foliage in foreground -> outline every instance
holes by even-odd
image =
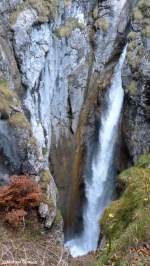
[[[132,249],[137,247],[141,243],[147,243],[150,239],[150,154],[141,156],[135,166],[128,169],[122,173],[119,177],[119,182],[124,184],[124,191],[119,199],[113,202],[106,210],[102,219],[101,224],[102,235],[106,238],[106,246],[103,250],[98,257],[97,265],[115,265],[117,266],[130,265],[129,260],[129,254]],[[146,261],[144,256],[141,256],[140,261],[135,265],[148,265]]]
[[[42,192],[39,186],[35,181],[31,180],[28,176],[23,175],[21,176],[12,176],[9,185],[5,186],[0,189],[0,207],[2,212],[4,213],[5,219],[7,222],[13,225],[17,225],[23,221],[24,217],[28,214],[30,210],[36,208],[40,203],[42,199]]]

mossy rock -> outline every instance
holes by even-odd
[[[144,46],[142,42],[141,43],[140,45],[138,44],[136,40],[133,40],[129,42],[127,52],[127,61],[129,65],[131,68],[132,72],[138,72],[139,70],[140,64],[143,56],[144,50]],[[131,90],[133,87],[132,85],[132,87]]]
[[[93,11],[93,17],[95,20],[98,16],[98,6],[96,6]]]
[[[148,26],[149,24],[149,18],[144,18],[143,21],[144,26]]]
[[[133,80],[132,80],[128,88],[129,93],[133,96],[136,94],[137,90],[137,82]]]
[[[141,11],[137,6],[134,10],[133,14],[134,20],[139,21],[139,22],[143,19],[143,15]]]
[[[16,20],[20,13],[24,11],[26,9],[31,7],[37,11],[38,15],[38,21],[40,22],[44,22],[54,18],[57,12],[59,4],[59,1],[57,0],[23,0],[25,1],[20,4],[21,5],[17,5],[15,9],[12,13],[9,20],[10,24],[11,25],[15,24]]]
[[[142,13],[144,17],[150,17],[150,0],[141,0],[138,5],[138,6]]]
[[[73,0],[64,0],[64,5],[66,6],[71,5],[72,1]]]
[[[43,147],[42,149],[42,153],[44,157],[47,153],[48,155],[48,148],[47,147]]]
[[[60,224],[62,221],[62,216],[60,211],[57,207],[56,214],[54,222],[54,226],[56,226],[60,225]]]
[[[48,184],[49,185],[52,178],[52,177],[49,170],[43,170],[40,174],[40,181],[42,189],[45,189],[43,190],[47,189]]]
[[[132,31],[128,34],[128,40],[131,41],[135,40],[137,35],[136,32]]]
[[[74,30],[78,28],[78,29],[82,30],[84,29],[84,25],[83,24],[79,22],[77,18],[69,18],[64,25],[57,29],[56,29],[54,33],[55,33],[55,34],[58,38],[62,38],[67,37],[67,38],[71,35]]]
[[[49,198],[45,195],[43,195],[42,202],[43,203],[48,205],[49,210],[52,210],[50,209],[55,208],[55,206],[54,202],[52,198]]]
[[[143,167],[146,168],[144,167],[148,168],[146,167],[150,168],[150,154],[148,153],[149,154],[145,154],[140,157],[135,164],[137,167]]]
[[[48,21],[49,19],[53,19],[55,16],[56,15],[59,4],[59,1],[57,0],[28,0],[29,4],[35,9],[37,10],[39,18],[38,20],[41,22],[44,22],[46,18]]]
[[[143,9],[150,8],[150,0],[140,0],[138,5],[140,9]]]
[[[24,2],[20,4],[16,6],[16,7],[12,13],[11,14],[9,18],[9,22],[11,26],[12,25],[13,26],[16,22],[17,18],[21,12],[25,10],[27,8],[28,8],[27,2]]]
[[[7,119],[9,118],[14,108],[16,109],[16,108],[20,109],[20,102],[15,92],[9,89],[7,82],[8,81],[2,80],[0,80],[0,113],[2,118]]]
[[[105,32],[107,32],[109,28],[109,22],[107,18],[99,18],[101,19],[97,19],[95,23],[95,25],[96,29],[100,29],[104,31]]]
[[[128,50],[132,50],[131,51],[137,47],[137,45],[136,40],[132,40],[132,42],[129,42],[128,46]]]
[[[127,57],[127,61],[132,70],[134,71],[139,69],[139,67],[141,60],[141,56],[139,56],[138,51],[137,49],[137,53],[133,54],[133,48],[131,51],[131,45],[129,49],[128,48]]]
[[[123,265],[123,263],[127,262],[128,252],[129,249],[134,246],[137,242],[141,242],[149,240],[150,236],[150,168],[148,168],[150,164],[150,154],[146,154],[141,156],[137,162],[134,167],[129,168],[119,175],[118,180],[124,184],[124,191],[119,199],[111,203],[109,207],[105,211],[101,221],[101,231],[107,242],[108,243],[104,249],[101,253],[98,259],[97,265],[107,265],[110,261],[114,254],[116,255],[115,263],[112,265]]]
[[[8,121],[9,125],[14,128],[18,128],[30,130],[30,128],[31,130],[30,125],[24,114],[25,113],[18,112],[12,115],[11,116]]]
[[[150,26],[148,25],[146,25],[142,31],[142,36],[145,38],[149,38],[150,36]]]
[[[28,143],[29,146],[33,147],[33,149],[36,149],[37,147],[37,142],[35,138],[35,136],[34,138],[33,136],[29,138]]]

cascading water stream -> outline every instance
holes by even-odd
[[[116,65],[114,75],[111,86],[106,96],[106,109],[103,113],[101,117],[101,126],[99,131],[98,150],[96,155],[93,159],[92,164],[92,178],[85,180],[85,186],[86,206],[84,207],[83,218],[84,228],[82,233],[80,237],[70,240],[65,244],[69,249],[71,254],[73,257],[80,256],[87,254],[88,252],[96,250],[98,243],[100,233],[100,229],[99,222],[105,208],[112,199],[114,187],[113,183],[114,181],[114,176],[112,172],[112,165],[114,154],[114,150],[118,131],[118,127],[123,101],[124,95],[122,85],[121,72],[126,53],[126,47],[121,56],[118,64]]]

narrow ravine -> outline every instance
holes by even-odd
[[[112,163],[113,161],[114,153],[118,130],[119,121],[122,107],[124,94],[122,86],[121,72],[126,53],[126,47],[122,54],[118,63],[115,68],[114,75],[111,86],[106,95],[105,102],[106,107],[101,116],[100,121],[100,125],[98,145],[97,153],[94,157],[92,163],[92,175],[91,179],[85,180],[85,188],[86,204],[84,208],[83,216],[83,220],[84,228],[82,233],[80,237],[72,239],[65,244],[69,249],[72,256],[75,257],[84,255],[91,251],[95,251],[97,248],[100,233],[100,229],[99,222],[105,208],[112,199],[113,194],[114,190],[114,180],[113,167]]]

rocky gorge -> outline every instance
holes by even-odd
[[[149,184],[150,176],[149,172],[150,162],[149,156],[150,148],[150,84],[150,0],[140,0],[11,0],[0,0],[0,186],[8,184],[10,176],[15,175],[27,174],[39,183],[44,194],[44,198],[39,207],[39,213],[45,228],[63,246],[64,232],[66,239],[72,235],[80,233],[83,228],[83,210],[85,202],[85,179],[91,176],[91,162],[96,149],[100,122],[104,106],[104,98],[111,84],[115,67],[124,48],[127,43],[127,51],[122,70],[122,80],[124,92],[124,102],[119,127],[119,133],[113,162],[115,171],[118,175],[127,168],[135,166],[124,175],[119,176],[116,180],[116,189],[119,199],[110,205],[102,219],[102,242],[106,242],[103,254],[94,259],[91,265],[133,265],[119,260],[124,251],[124,246],[116,258],[117,264],[113,264],[111,251],[109,256],[105,249],[110,241],[110,234],[114,245],[112,249],[115,255],[121,242],[117,232],[123,232],[124,240],[132,220],[138,212],[141,221],[142,215],[139,210],[144,207],[147,211],[149,204]],[[148,218],[146,218],[145,232],[140,235],[139,239],[142,243],[149,240],[148,229]],[[131,192],[135,197],[131,197],[127,205],[123,203]],[[119,214],[121,210],[126,210],[133,206],[130,211]],[[127,248],[133,247],[134,243],[128,242]],[[127,223],[123,222],[128,216]],[[135,233],[135,239],[139,238]],[[137,207],[136,201],[140,202]],[[113,217],[111,221],[110,213]]]

